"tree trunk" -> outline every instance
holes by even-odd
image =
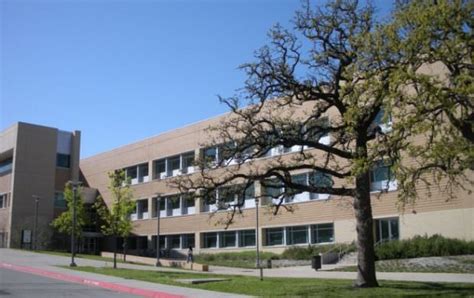
[[[113,263],[114,261],[113,268],[116,269],[117,267],[117,245],[118,247],[117,242],[117,236],[114,236],[114,258]]]
[[[373,229],[373,222],[371,206],[370,189],[370,183],[369,172],[365,172],[356,177],[356,192],[353,205],[355,212],[356,220],[357,242],[356,241],[358,251],[357,262],[358,271],[357,278],[354,284],[357,287],[377,287],[378,285],[376,277],[375,264],[374,234]]]

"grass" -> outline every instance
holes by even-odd
[[[425,296],[454,297],[474,295],[474,285],[457,283],[432,283],[385,281],[379,281],[380,287],[368,289],[357,289],[352,287],[352,281],[346,280],[285,278],[266,278],[261,282],[258,277],[238,276],[224,276],[194,273],[148,271],[144,270],[120,269],[88,267],[77,267],[73,270],[109,275],[124,278],[156,283],[224,292],[265,297],[283,296],[320,297],[339,297],[343,296],[360,297],[397,296],[408,296],[412,295]],[[212,277],[230,278],[230,280],[219,282],[195,285],[183,284],[176,281],[178,279],[201,278]]]

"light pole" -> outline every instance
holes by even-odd
[[[71,244],[71,260],[70,267],[75,267],[77,266],[74,260],[75,254],[75,239],[76,219],[76,197],[77,187],[81,185],[81,183],[77,181],[69,181],[72,187],[73,192],[72,213],[72,223]]]
[[[35,214],[33,232],[33,250],[36,250],[37,248],[37,241],[38,237],[37,234],[38,216],[38,210],[40,197],[36,195],[34,195],[32,196],[35,201]]]
[[[160,257],[160,215],[161,211],[160,207],[161,203],[161,193],[157,193],[157,199],[156,204],[157,204],[156,208],[157,216],[157,229],[156,248],[156,265],[157,267],[161,266],[159,259]]]
[[[257,196],[255,199],[256,211],[256,255],[257,269],[259,269],[260,273],[260,279],[262,282],[263,278],[263,269],[261,266],[260,256],[259,249],[259,212],[258,208],[259,204],[259,200]]]

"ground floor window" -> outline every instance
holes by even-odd
[[[221,244],[220,242],[220,247],[224,247],[222,248],[229,247],[235,247],[236,245],[236,232],[234,231],[227,231],[225,232],[221,232],[220,238]]]
[[[333,223],[330,223],[326,224],[322,224],[312,225],[311,227],[312,239],[312,243],[316,243],[314,244],[321,243],[334,242],[334,225]]]
[[[211,232],[209,233],[204,233],[203,236],[203,248],[217,248],[217,233],[215,232]]]
[[[269,246],[282,245],[284,244],[284,228],[267,228],[269,229],[264,229],[265,231],[265,245]]]
[[[183,234],[185,235],[182,235],[183,242],[182,240],[183,246],[183,250],[184,248],[195,247],[195,235],[193,234]]]
[[[399,219],[397,218],[387,218],[383,219],[376,219],[375,222],[375,235],[376,241],[377,243],[382,242],[394,240],[398,240],[399,238]]]
[[[241,230],[243,231],[239,231],[239,247],[248,247],[255,246],[256,244],[256,239],[255,230]]]
[[[308,227],[306,226],[296,226],[294,227],[288,227],[287,230],[287,238],[286,236],[287,241],[287,245],[303,244],[308,243]]]

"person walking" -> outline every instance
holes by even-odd
[[[191,262],[192,264],[193,262],[193,251],[192,246],[189,246],[188,252],[187,255],[187,263]]]

